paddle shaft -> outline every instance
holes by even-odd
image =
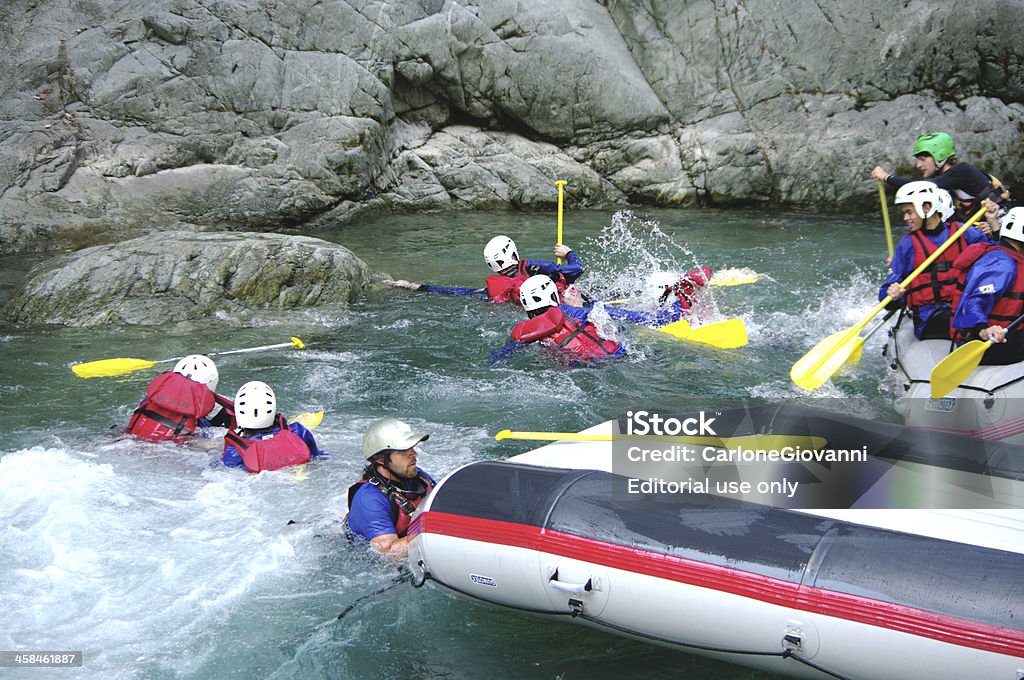
[[[558,192],[557,217],[557,243],[561,244],[563,237],[563,187],[567,182],[564,180],[557,180],[555,182]],[[559,257],[555,259],[558,264],[562,264],[564,262],[563,258]]]
[[[295,342],[288,342],[249,348],[218,352],[214,352],[206,356],[220,356],[233,354],[253,352],[281,348],[285,348],[294,346],[298,347]],[[164,360],[167,361],[173,361],[176,359]]]
[[[889,215],[886,200],[884,185],[883,181],[879,180],[877,181],[884,225],[886,234],[889,258],[892,258],[894,254],[894,249],[892,233]]]
[[[550,441],[600,442],[629,441],[637,440],[659,442],[681,443],[697,446],[718,446],[755,441],[760,442],[762,448],[772,448],[779,446],[799,444],[803,446],[818,448],[827,444],[826,438],[810,435],[793,435],[755,434],[712,436],[686,435],[642,435],[620,434],[596,434],[565,432],[533,432],[502,430],[494,436],[497,441],[508,439]]]
[[[898,310],[893,309],[889,311],[865,336],[864,339],[865,341],[874,335],[877,331],[883,327],[886,323]]]

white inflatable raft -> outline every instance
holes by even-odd
[[[537,449],[505,462],[477,462],[461,468],[442,481],[421,507],[411,529],[410,563],[420,582],[431,580],[458,594],[524,611],[585,623],[611,632],[796,677],[871,680],[1020,680],[1024,667],[1024,510],[785,510],[702,493],[664,501],[620,503],[614,498],[611,447],[608,443],[562,442]],[[1021,503],[1024,480],[1024,448],[1000,444],[960,459],[954,451],[930,451],[896,444],[901,456],[943,457],[935,478],[969,469],[1009,485],[1007,493]],[[823,426],[872,429],[876,424],[845,417],[827,417]],[[937,434],[931,443],[945,448],[962,438]],[[787,421],[787,409],[777,409],[772,422]],[[589,431],[612,433],[614,420]],[[880,436],[896,440],[891,430]]]
[[[912,320],[905,314],[891,331],[885,355],[895,376],[897,398],[894,406],[908,425],[988,439],[1024,444],[1024,362],[1006,366],[979,366],[961,386],[939,400],[931,400],[930,374],[933,368],[948,355],[952,347],[951,341],[937,340],[918,341],[914,336]]]

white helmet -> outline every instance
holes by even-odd
[[[939,211],[944,222],[948,220],[955,215],[955,206],[952,196],[949,191],[940,188],[936,188],[939,201]]]
[[[219,373],[213,361],[204,355],[190,355],[180,359],[172,371],[194,381],[205,385],[212,391],[216,390],[219,378]]]
[[[494,272],[499,273],[505,269],[518,263],[519,259],[515,243],[508,237],[503,235],[493,237],[485,246],[484,251],[484,259],[489,268]]]
[[[363,447],[365,458],[370,459],[379,453],[393,451],[404,451],[429,438],[428,434],[414,432],[408,424],[394,418],[384,418],[373,423],[368,429],[364,436]]]
[[[939,209],[941,199],[937,191],[938,187],[934,183],[927,181],[914,181],[903,185],[898,190],[895,197],[894,203],[898,205],[908,203],[913,204],[916,212],[921,219],[927,219],[936,213]],[[929,203],[930,207],[926,212],[923,206],[924,203]]]
[[[1024,207],[1016,207],[1009,210],[1000,220],[1000,227],[999,238],[1007,238],[1024,243]]]
[[[539,274],[530,277],[523,282],[520,288],[520,300],[523,307],[527,312],[558,305],[558,292],[554,283],[547,275]]]
[[[238,391],[235,398],[235,417],[237,425],[244,429],[254,430],[268,428],[273,424],[277,411],[276,396],[272,389],[265,383],[260,381],[252,381],[243,385]]]

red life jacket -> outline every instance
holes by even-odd
[[[1024,312],[1024,255],[1010,248],[987,242],[981,242],[969,245],[954,262],[954,273],[957,277],[953,298],[953,308],[955,312],[963,294],[968,270],[985,253],[997,249],[1011,256],[1016,264],[1016,273],[1012,286],[995,303],[988,317],[989,324],[1005,327]],[[952,328],[955,338],[959,341],[964,340],[960,329]]]
[[[488,295],[491,301],[496,304],[501,304],[511,301],[519,302],[519,288],[528,276],[523,276],[516,274],[512,276],[494,275],[486,277],[486,286]]]
[[[532,275],[527,270],[527,260],[519,260],[515,274],[509,275],[496,274],[486,277],[486,284],[488,295],[494,304],[500,304],[510,301],[520,304],[519,294],[522,283]],[[551,277],[556,286],[560,297],[569,284],[561,273]]]
[[[551,307],[548,311],[531,319],[519,323],[512,329],[511,336],[514,340],[526,343],[540,341],[568,350],[583,360],[602,358],[616,353],[620,348],[619,344],[611,340],[605,340],[600,337],[594,324],[590,322],[582,325],[571,317],[566,315],[557,307]]]
[[[271,436],[259,439],[245,439],[232,430],[225,433],[225,452],[228,445],[232,445],[239,451],[244,465],[251,472],[257,473],[266,470],[270,471],[307,463],[311,457],[310,449],[303,439],[289,429],[286,419],[278,413],[276,420],[280,430]]]
[[[928,304],[937,305],[950,302],[953,298],[956,284],[956,273],[953,269],[953,263],[968,245],[962,235],[933,262],[928,269],[917,277],[906,291],[906,304],[912,310]],[[939,248],[918,229],[910,234],[914,250],[914,268],[918,267]]]
[[[159,374],[147,387],[146,396],[131,417],[127,430],[132,436],[151,441],[162,441],[166,440],[183,441],[196,430],[198,419],[207,415],[217,402],[216,395],[205,385],[173,372]]]
[[[711,279],[712,273],[711,267],[705,266],[685,273],[676,283],[666,286],[659,300],[663,304],[669,295],[673,293],[678,297],[682,311],[689,310],[692,305],[694,293]]]
[[[391,508],[391,518],[399,538],[405,537],[412,520],[412,515],[433,487],[433,483],[422,474],[418,474],[416,479],[420,481],[422,488],[415,490],[404,490],[393,485],[387,480],[374,474],[368,478],[364,477],[348,488],[348,505],[350,509],[356,493],[363,484],[369,483],[376,487],[389,499]]]

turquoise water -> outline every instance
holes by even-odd
[[[882,334],[871,339],[856,371],[808,396],[790,383],[789,366],[820,339],[860,320],[875,305],[877,285],[884,277],[885,240],[880,217],[789,212],[637,209],[632,213],[567,211],[564,240],[579,252],[589,270],[581,282],[596,291],[618,291],[657,268],[678,271],[706,263],[717,269],[748,267],[764,276],[757,284],[713,288],[702,309],[713,319],[741,316],[749,332],[750,346],[726,351],[677,342],[631,327],[612,328],[630,349],[624,361],[590,368],[567,368],[532,350],[492,368],[486,360],[523,314],[470,297],[428,295],[375,283],[353,306],[296,311],[260,310],[163,327],[76,329],[0,325],[0,518],[4,523],[0,602],[0,649],[76,649],[86,654],[83,669],[61,671],[61,677],[156,678],[380,678],[582,678],[659,677],[768,679],[775,676],[611,636],[606,633],[456,599],[436,589],[401,586],[367,598],[390,583],[395,570],[348,544],[340,530],[345,490],[362,469],[361,435],[370,422],[385,415],[400,417],[432,434],[421,450],[421,464],[437,477],[469,461],[504,458],[531,448],[526,442],[494,442],[499,429],[574,431],[637,409],[680,411],[738,399],[811,399],[884,420],[897,420],[883,383]],[[283,342],[301,337],[309,348],[219,357],[220,392],[231,395],[242,383],[256,378],[272,384],[285,413],[327,410],[316,436],[331,458],[311,466],[306,481],[287,473],[254,476],[218,466],[219,439],[211,438],[187,447],[138,443],[115,437],[155,372],[151,369],[119,378],[77,379],[68,363],[119,356],[157,359]],[[511,234],[525,258],[549,258],[556,220],[547,214],[478,212],[387,217],[313,235],[346,245],[378,272],[416,281],[465,286],[483,285],[482,245],[495,233]],[[4,301],[37,258],[7,257],[0,268],[0,300]],[[28,669],[14,677],[43,677]]]

